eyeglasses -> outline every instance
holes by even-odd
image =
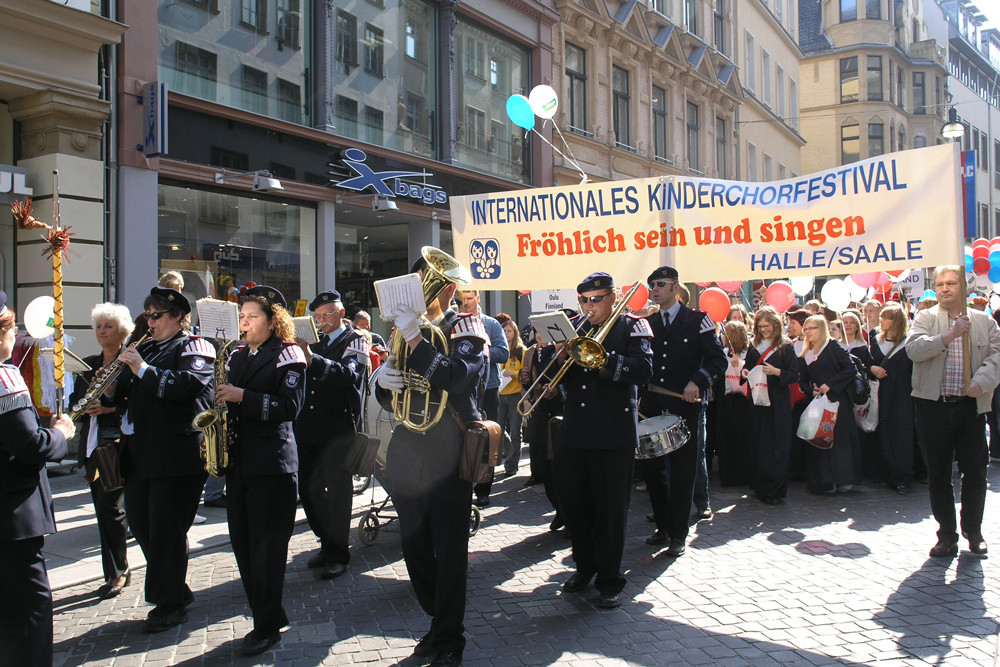
[[[649,288],[663,288],[678,282],[675,280],[659,280],[657,281],[653,281],[649,283]]]
[[[817,326],[813,326],[809,327],[805,327],[804,326],[803,331],[810,331],[817,330],[820,328]]]
[[[168,314],[168,311],[159,311],[155,312],[147,313],[147,320],[151,321],[155,321]]]
[[[577,297],[580,304],[592,303],[593,304],[599,303],[605,299],[606,297],[611,296],[611,292],[606,294],[587,297],[581,295]]]

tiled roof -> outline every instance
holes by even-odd
[[[799,0],[799,44],[804,54],[821,52],[831,48],[832,44],[823,30],[821,0]]]

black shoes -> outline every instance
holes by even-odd
[[[227,496],[223,495],[218,498],[204,501],[203,504],[206,507],[222,508],[226,508],[227,504],[226,497]]]
[[[186,621],[187,615],[184,606],[171,608],[155,607],[149,614],[143,625],[143,631],[150,634],[164,631],[174,627]]]
[[[429,667],[459,667],[462,663],[462,654],[454,651],[439,651],[431,662]]]
[[[555,532],[559,530],[565,526],[565,523],[560,515],[557,513],[550,524],[549,529],[550,531]]]
[[[760,499],[763,503],[770,505],[777,505],[782,503],[781,499],[779,498],[767,496],[761,496]]]
[[[436,650],[430,637],[430,631],[418,641],[413,650],[413,655],[420,657],[428,657],[435,654]]]
[[[523,487],[529,487],[537,484],[540,482],[533,476],[529,475],[529,477],[524,481]]]
[[[482,508],[486,507],[490,505],[490,499],[486,496],[476,496],[474,503],[477,507]]]
[[[973,553],[979,555],[984,555],[988,553],[988,547],[981,533],[967,533],[963,531],[961,535],[969,541],[969,550]]]
[[[330,563],[325,567],[321,573],[320,578],[326,580],[331,580],[341,576],[347,572],[347,565],[342,563]]]
[[[945,538],[940,538],[936,544],[931,549],[929,553],[931,557],[940,558],[953,557],[958,555],[958,541]],[[970,539],[970,550],[972,544]]]
[[[119,596],[123,592],[123,588],[131,584],[131,571],[126,571],[122,578],[105,582],[97,591],[97,596],[102,599],[107,599]],[[119,584],[115,581],[122,581],[123,583]]]
[[[669,539],[666,533],[659,530],[656,530],[653,535],[646,539],[646,544],[653,546],[659,546],[666,545]]]
[[[675,558],[683,555],[686,551],[686,544],[684,540],[678,539],[670,539],[669,545],[668,549],[664,552],[666,556]]]
[[[325,552],[321,551],[312,557],[307,563],[307,567],[311,569],[316,568],[325,567],[327,564],[327,558]]]
[[[896,492],[901,495],[909,495],[911,490],[909,485],[902,484],[895,487]]]
[[[243,656],[256,656],[266,651],[280,640],[280,633],[275,633],[267,635],[259,635],[254,631],[245,636],[240,651]]]
[[[605,609],[615,609],[620,607],[622,602],[622,592],[611,594],[601,594],[594,603],[598,608]]]
[[[697,511],[694,516],[699,520],[706,519],[711,519],[713,515],[712,510],[710,506],[706,506],[706,507]]]
[[[563,585],[564,590],[567,592],[577,592],[586,588],[589,584],[594,575],[578,571],[571,576]]]

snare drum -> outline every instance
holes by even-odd
[[[665,414],[643,420],[638,423],[638,446],[636,452],[636,459],[641,460],[656,458],[667,454],[679,448],[689,440],[690,434],[684,419],[675,415]]]

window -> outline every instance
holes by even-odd
[[[840,0],[840,22],[842,23],[857,20],[857,0]]]
[[[485,112],[470,106],[466,108],[466,115],[465,142],[470,148],[485,151],[487,147],[486,136],[486,116]]]
[[[765,49],[761,49],[761,96],[762,100],[765,104],[770,105],[771,99],[771,66],[769,53]]]
[[[407,96],[406,103],[406,109],[405,126],[411,131],[417,134],[424,134],[423,123],[425,116],[424,110],[425,104],[425,100],[412,94]]]
[[[881,13],[881,6],[882,0],[866,0],[866,18],[872,20],[877,20],[882,18]]]
[[[384,137],[384,114],[382,110],[368,106],[365,106],[365,140],[372,145],[383,145]]]
[[[994,188],[1000,189],[1000,140],[994,140],[994,159],[993,163],[994,167]],[[997,230],[1000,230],[999,226]]]
[[[906,149],[905,134],[905,130],[900,126],[898,133],[898,150],[902,151]]]
[[[652,109],[653,138],[654,158],[670,161],[669,153],[667,112],[666,99],[666,89],[653,85],[652,90],[652,99],[651,103]]]
[[[988,137],[986,132],[982,132],[980,136],[980,143],[978,153],[980,161],[980,168],[985,171],[989,171]]]
[[[791,0],[788,4],[788,19],[786,26],[793,39],[796,37],[797,25],[796,11],[797,11],[797,0]]]
[[[920,25],[918,19],[914,18],[912,22],[912,32],[913,30],[912,41],[915,42],[920,41]]]
[[[898,67],[896,71],[897,75],[897,96],[898,104],[901,108],[905,108],[904,95],[904,85],[903,81],[904,75],[903,67]]]
[[[882,57],[870,55],[867,58],[867,99],[871,101],[879,101],[883,100],[882,61]]]
[[[777,19],[779,24],[781,24],[783,19],[784,0],[775,0],[775,4],[774,13]]]
[[[725,25],[725,21],[723,11],[723,0],[715,0],[715,6],[713,14],[713,35],[715,48],[721,53],[726,54]]]
[[[773,180],[773,159],[771,155],[767,153],[764,153],[763,158],[763,181],[769,181]]]
[[[914,114],[926,114],[925,72],[913,72],[913,92]]]
[[[927,146],[927,138],[922,135],[915,135],[913,141],[913,148],[922,148]]]
[[[775,99],[776,97],[775,109],[778,116],[784,118],[786,113],[785,104],[785,77],[783,68],[779,65],[776,65],[775,88]]]
[[[339,121],[337,124],[338,133],[343,136],[353,138],[359,138],[358,133],[358,102],[355,100],[342,95],[335,96],[335,106],[336,116]]]
[[[506,63],[495,58],[491,57],[489,62],[490,66],[490,83],[493,90],[500,93],[506,93],[508,89],[507,85],[508,78],[506,74]]]
[[[486,45],[472,37],[467,37],[464,44],[465,58],[464,56],[466,74],[485,80],[486,54]]]
[[[214,12],[218,12],[218,4],[217,0],[189,0],[193,4],[198,5],[202,7],[207,10]]]
[[[750,32],[745,32],[745,52],[744,56],[745,78],[746,76],[745,84],[748,89],[752,91],[756,90],[755,63],[756,54],[754,37]]]
[[[747,142],[747,181],[758,181],[757,156],[757,146],[751,142]]]
[[[699,121],[699,107],[695,104],[691,102],[686,102],[686,121],[687,149],[688,167],[693,170],[701,170],[699,151],[700,132]]]
[[[884,154],[884,126],[880,123],[869,123],[868,128],[868,157],[875,157]]]
[[[859,101],[858,62],[858,56],[840,59],[840,75],[841,103],[850,103]]]
[[[683,14],[684,24],[688,32],[699,36],[697,17],[698,0],[683,0]]]
[[[336,58],[347,65],[358,65],[357,35],[357,19],[352,15],[341,10],[337,10],[337,35]]]
[[[613,129],[619,146],[631,147],[629,118],[630,106],[629,83],[629,72],[621,67],[613,66],[612,88],[613,92]]]
[[[567,96],[569,103],[569,124],[572,131],[587,133],[586,100],[586,52],[581,48],[566,42],[566,71],[568,91]]]
[[[779,162],[778,165],[778,171],[777,176],[778,180],[785,180],[787,175],[787,169],[784,164]]]
[[[383,63],[384,65],[384,34],[382,30],[370,24],[366,24],[365,29],[364,54],[364,63],[365,71],[380,78],[384,77]]]
[[[860,143],[859,126],[856,124],[843,126],[841,129],[841,164],[848,164],[857,161],[860,156]]]
[[[893,85],[893,72],[894,64],[891,59],[889,62],[888,84],[889,92],[889,99],[890,103],[895,103],[895,89]]]
[[[791,126],[797,130],[799,126],[798,109],[799,99],[797,89],[797,83],[793,80],[789,80],[789,119]]]
[[[241,108],[260,114],[267,114],[267,73],[244,65],[241,72]]]
[[[716,117],[716,160],[717,178],[724,179],[728,177],[727,170],[727,140],[726,123],[725,119]]]
[[[266,0],[241,0],[241,23],[249,26],[259,31],[264,31],[266,28],[266,17],[267,5]]]
[[[179,92],[211,100],[216,98],[217,55],[213,53],[179,41],[176,44],[176,68],[175,89]]]
[[[299,124],[302,124],[302,110],[301,89],[298,85],[282,79],[278,79],[277,84],[278,101],[277,112],[277,117],[282,120]]]
[[[299,0],[278,0],[277,7],[277,26],[276,37],[278,41],[287,44],[296,48],[300,46],[300,4]]]

